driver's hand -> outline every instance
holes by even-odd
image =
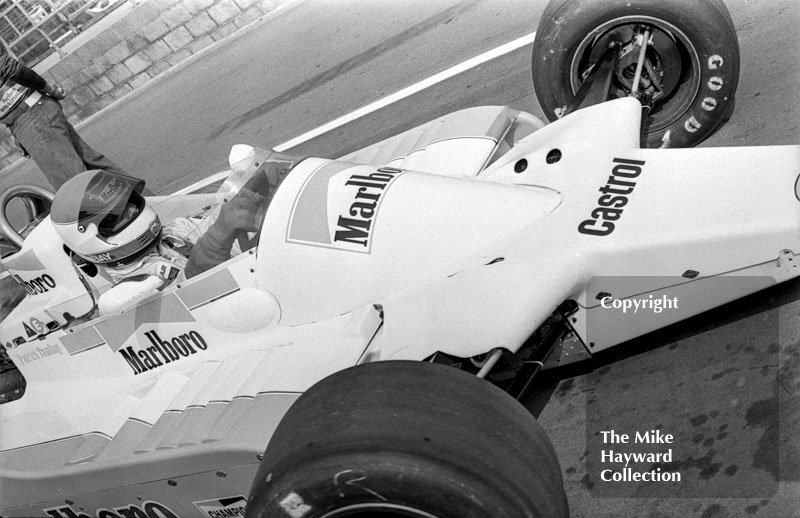
[[[252,232],[258,231],[256,216],[260,205],[266,201],[264,197],[247,189],[243,189],[230,201],[225,203],[221,206],[220,213],[215,223],[215,225],[223,236],[230,236],[237,230]]]

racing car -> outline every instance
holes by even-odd
[[[268,201],[258,219],[259,232],[239,235],[239,252],[213,269],[154,291],[129,289],[111,307],[98,308],[98,298],[115,288],[100,268],[74,259],[57,234],[47,209],[54,193],[22,184],[0,194],[0,231],[10,243],[0,261],[20,290],[0,326],[6,367],[0,376],[0,508],[1,516],[102,517],[252,516],[300,518],[354,516],[470,517],[568,516],[568,505],[554,448],[534,418],[516,400],[540,369],[585,357],[799,275],[800,146],[695,148],[731,115],[738,71],[738,49],[728,13],[716,0],[680,12],[641,1],[580,2],[557,0],[544,12],[533,51],[535,85],[549,123],[507,106],[482,106],[454,112],[335,160],[297,156],[249,146],[232,149],[230,169],[172,195],[148,198],[163,222],[209,209],[252,189]],[[25,200],[31,222],[18,231],[5,212],[14,197]],[[584,13],[564,24],[565,13]],[[698,31],[719,36],[697,40]]]

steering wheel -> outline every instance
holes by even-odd
[[[53,192],[42,187],[34,185],[20,184],[11,187],[5,190],[0,196],[0,234],[16,246],[21,249],[25,240],[20,233],[11,224],[7,216],[7,205],[12,199],[20,197],[25,205],[26,211],[31,221],[35,220],[48,211],[38,202],[45,201],[47,208],[52,203],[54,196]]]

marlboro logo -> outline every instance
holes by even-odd
[[[370,253],[380,206],[390,186],[404,171],[389,167],[374,169],[368,166],[357,166],[333,162],[312,173],[296,199],[290,220],[287,235],[288,242],[366,253]]]
[[[18,275],[14,274],[13,277],[26,291],[30,295],[34,296],[38,294],[47,292],[51,289],[56,287],[56,282],[52,277],[46,274],[30,279],[26,280],[22,278]]]
[[[207,349],[208,345],[206,341],[199,332],[193,330],[178,336],[164,339],[154,330],[150,330],[143,335],[149,340],[149,346],[138,347],[130,346],[120,349],[119,352],[133,370],[134,376],[195,354],[199,351],[201,352]]]
[[[178,518],[178,515],[166,506],[158,502],[152,501],[145,501],[135,505],[127,505],[111,509],[107,508],[97,508],[93,514],[81,507],[77,509],[72,507],[72,505],[63,505],[56,507],[44,509],[44,512],[51,518],[125,518],[129,517],[144,518]],[[67,499],[68,504],[73,503]]]

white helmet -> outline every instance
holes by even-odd
[[[114,266],[130,262],[143,255],[157,239],[161,231],[161,223],[156,213],[145,201],[141,193],[146,183],[142,180],[103,170],[91,170],[76,175],[61,186],[55,195],[51,208],[51,218],[57,232],[67,247],[80,256],[93,263],[107,264]]]

